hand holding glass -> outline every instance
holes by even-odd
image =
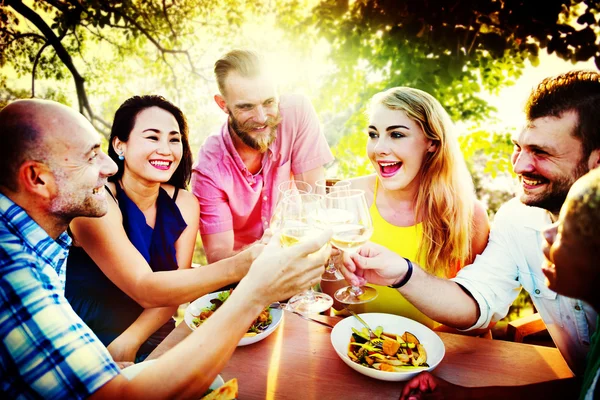
[[[348,190],[329,193],[326,197],[326,203],[327,215],[330,215],[330,225],[334,233],[330,241],[333,246],[345,252],[354,253],[365,243],[369,240],[373,232],[373,227],[367,204],[362,190]],[[366,286],[362,287],[350,286],[338,290],[334,296],[339,302],[347,304],[360,304],[371,301],[377,297],[377,292],[374,288]]]
[[[323,208],[324,202],[323,196],[312,194],[293,194],[285,196],[282,200],[282,215],[279,227],[282,246],[291,246],[307,238],[312,237],[321,233],[323,228],[319,221],[326,212]],[[320,313],[330,308],[333,303],[333,299],[326,294],[314,292],[311,287],[308,290],[291,298],[288,302],[288,307],[300,313]]]
[[[320,195],[325,196],[332,192],[346,192],[350,189],[351,185],[350,181],[337,178],[331,178],[327,179],[322,179],[315,182],[315,193]],[[326,269],[322,276],[322,281],[335,282],[343,280],[343,276],[337,269],[335,265],[335,256],[330,256]],[[348,216],[348,213],[343,210],[333,209],[328,209],[327,212],[328,219],[331,219],[331,224],[343,223],[344,221],[352,218],[352,215]]]

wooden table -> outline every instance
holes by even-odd
[[[239,399],[398,399],[403,383],[379,381],[365,376],[353,370],[342,362],[331,345],[329,328],[302,319],[296,315],[285,313],[283,321],[276,331],[263,341],[247,346],[237,348],[221,375],[225,381],[235,378],[239,381]],[[445,358],[435,370],[434,374],[451,382],[465,386],[518,385],[571,377],[572,373],[557,349],[553,348],[471,337],[447,333],[438,333],[446,347]],[[182,323],[150,354],[149,359],[158,357],[192,332]],[[335,324],[339,318],[319,316],[321,320]]]

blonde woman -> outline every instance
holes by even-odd
[[[369,122],[367,144],[367,154],[375,170],[375,174],[354,179],[353,188],[364,189],[375,229],[371,241],[382,245],[423,266],[429,266],[428,271],[440,277],[451,278],[464,266],[470,263],[486,247],[489,231],[489,223],[485,209],[475,198],[473,184],[453,132],[450,118],[439,102],[429,94],[420,90],[406,87],[396,87],[377,94],[372,98],[369,110]],[[374,285],[379,294],[376,300],[354,308],[362,312],[382,312],[402,315],[432,327],[438,326],[406,300],[396,289]]]

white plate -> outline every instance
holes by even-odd
[[[140,372],[145,368],[155,362],[157,360],[150,360],[135,364],[120,371],[127,379],[131,380]],[[217,376],[209,388],[210,389],[215,390],[223,385],[224,381],[220,375]]]
[[[211,299],[217,298],[220,292],[214,292],[206,295],[194,301],[186,308],[184,316],[184,321],[190,329],[195,330],[196,326],[193,322],[194,317],[200,314],[201,310],[212,306]],[[280,309],[270,309],[270,313],[272,317],[272,322],[266,330],[254,336],[245,336],[239,341],[238,346],[243,346],[255,343],[269,336],[279,325],[282,319],[282,315],[283,311]]]
[[[368,368],[352,361],[347,354],[352,332],[352,327],[360,331],[364,326],[354,317],[348,317],[336,324],[331,333],[331,341],[334,348],[339,357],[349,366],[353,369],[362,374],[373,378],[388,381],[403,381],[408,380],[423,371],[432,371],[442,360],[445,353],[445,348],[441,339],[432,330],[417,322],[407,318],[391,314],[377,313],[358,314],[374,330],[378,325],[383,327],[384,332],[392,333],[400,335],[407,331],[415,335],[427,351],[427,363],[430,367],[411,371],[394,372],[382,371],[372,368]]]

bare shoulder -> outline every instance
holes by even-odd
[[[200,211],[198,199],[189,191],[184,189],[180,189],[177,196],[176,203],[180,210],[186,222],[198,220]]]
[[[176,202],[178,205],[181,204],[189,206],[193,206],[198,207],[198,200],[195,195],[194,195],[190,192],[189,191],[184,189],[180,189],[178,195]]]
[[[471,236],[472,244],[472,257],[471,262],[475,255],[481,254],[487,245],[490,229],[490,224],[487,212],[485,207],[477,198],[474,202],[474,207],[472,225],[473,227]]]
[[[175,202],[183,214],[190,212],[194,213],[199,207],[197,198],[190,192],[185,189],[179,189]],[[161,184],[161,188],[166,191],[169,197],[173,198],[175,191],[175,186],[168,184]]]
[[[486,208],[481,201],[475,198],[474,204],[473,219],[473,223],[475,227],[482,227],[489,226],[489,219]]]

